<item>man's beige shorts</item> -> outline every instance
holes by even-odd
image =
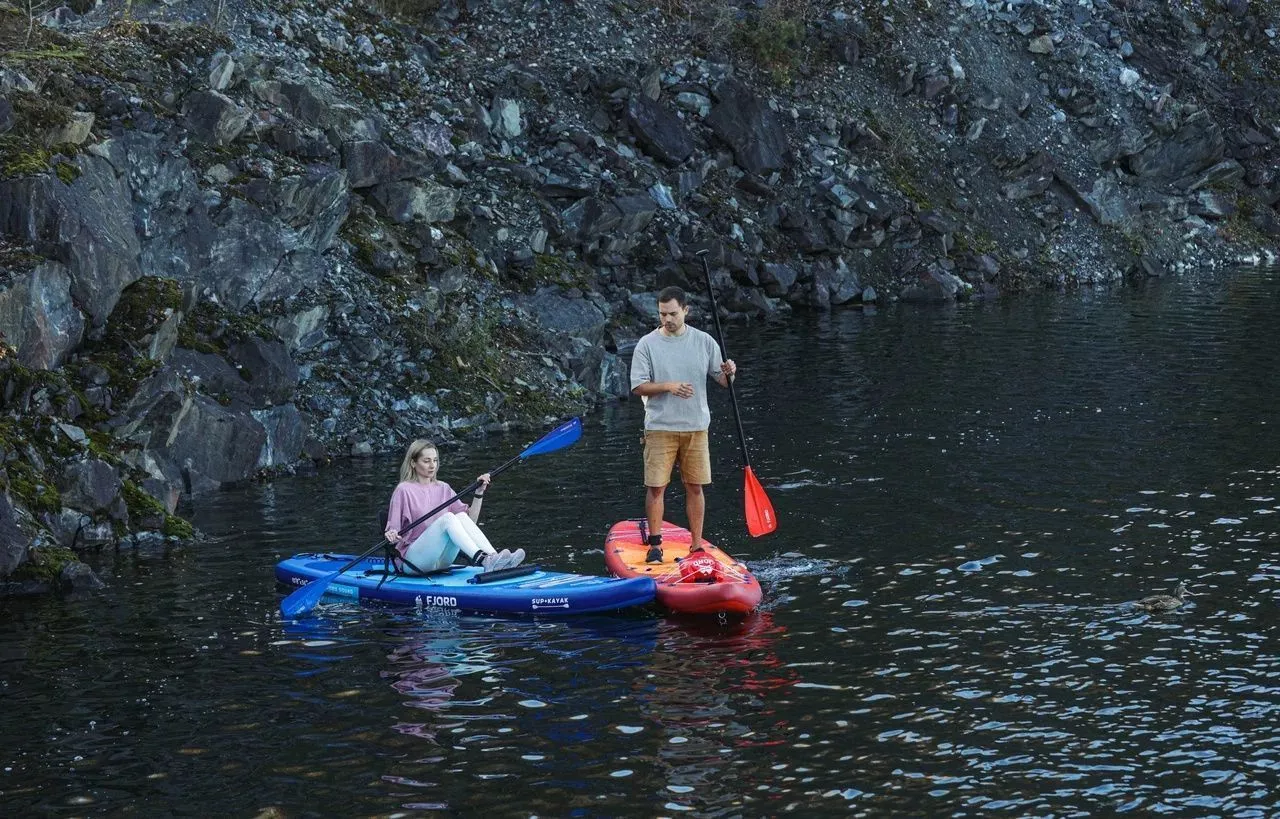
[[[651,487],[662,487],[670,483],[672,467],[678,460],[682,483],[702,485],[711,483],[711,472],[707,431],[683,432],[649,430],[644,432],[644,471],[645,485]]]

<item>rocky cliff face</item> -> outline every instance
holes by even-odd
[[[32,16],[0,2],[0,304],[3,470],[0,479],[0,574],[13,592],[94,581],[74,559],[79,549],[191,537],[175,510],[179,497],[330,458],[394,450],[421,434],[444,439],[546,421],[627,392],[619,352],[655,323],[654,290],[681,283],[701,301],[699,253],[710,261],[721,306],[751,319],[874,301],[989,298],[1026,288],[1096,285],[1261,257],[1277,245],[1280,2],[914,0],[900,3],[689,0],[384,0],[380,3],[80,2]]]

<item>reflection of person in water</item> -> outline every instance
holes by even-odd
[[[497,702],[541,701],[549,703],[562,700],[580,676],[593,675],[591,707],[597,694],[606,702],[626,697],[632,676],[615,674],[617,670],[647,667],[656,638],[657,620],[584,615],[554,622],[503,621],[499,627],[476,627],[474,623],[445,614],[428,613],[426,624],[417,619],[401,644],[389,653],[387,668],[381,675],[403,698],[403,705],[433,713],[423,723],[414,719],[394,725],[396,731],[436,742],[435,733],[446,723],[455,727],[458,719],[493,719]],[[536,709],[519,709],[522,735],[544,738],[554,744],[589,741],[590,723],[573,723],[571,740],[564,737],[564,723]]]
[[[634,695],[647,715],[662,729],[663,738],[653,761],[665,771],[667,787],[691,787],[690,795],[672,800],[701,811],[741,807],[741,778],[722,749],[728,741],[738,746],[782,742],[781,736],[751,731],[733,721],[739,708],[751,710],[753,723],[773,713],[767,702],[771,692],[789,687],[800,679],[798,672],[787,669],[773,648],[786,630],[774,624],[770,612],[756,612],[737,624],[725,625],[692,620],[668,620],[654,652],[646,687]]]
[[[446,639],[425,639],[416,638],[394,649],[389,656],[391,668],[382,672],[382,677],[392,679],[391,687],[408,698],[405,704],[411,707],[436,712],[447,709],[453,699],[454,693],[461,683],[447,658],[459,650],[459,641]],[[393,726],[394,730],[435,742],[435,724],[431,722],[401,722]]]

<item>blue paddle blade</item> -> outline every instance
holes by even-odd
[[[520,454],[519,458],[523,459],[531,456],[553,452],[571,445],[581,438],[582,432],[582,427],[580,419],[575,417],[557,427],[548,433]]]
[[[304,615],[313,609],[323,596],[327,588],[341,572],[333,573],[326,577],[317,579],[296,590],[281,601],[280,608],[283,617],[292,618]]]

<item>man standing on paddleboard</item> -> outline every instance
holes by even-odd
[[[649,533],[647,562],[662,561],[662,526],[665,510],[664,497],[674,463],[679,462],[681,479],[684,484],[692,552],[700,549],[705,511],[704,485],[711,482],[708,434],[710,415],[705,386],[708,378],[727,388],[737,369],[734,361],[722,359],[719,346],[711,335],[685,324],[689,300],[683,289],[671,285],[658,294],[659,327],[641,338],[634,351],[630,373],[632,393],[641,397],[645,405],[644,452],[645,508]]]

